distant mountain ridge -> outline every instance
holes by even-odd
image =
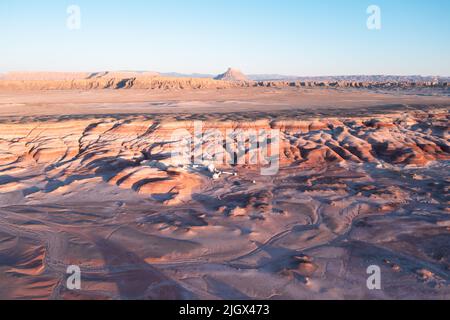
[[[262,75],[249,75],[248,78],[255,81],[312,81],[321,82],[340,81],[363,82],[422,82],[445,81],[449,81],[450,77],[432,76],[410,75],[406,76],[392,75],[352,75],[330,76],[288,76],[277,74],[269,74],[265,75],[261,74]]]
[[[251,74],[245,75],[247,80],[254,81],[329,81],[340,81],[363,82],[425,82],[442,81],[446,82],[450,81],[450,76],[440,76],[404,75],[351,75],[329,76],[300,76],[276,74]],[[199,73],[187,74],[171,72],[169,73],[161,73],[162,76],[182,78],[209,78],[213,79],[219,77],[212,74],[197,74]]]
[[[102,71],[100,72],[31,72],[9,72],[4,74],[0,74],[0,80],[35,81],[41,80],[50,81],[66,81],[70,80],[93,79],[115,79],[120,78],[124,79],[128,78],[149,77],[153,77],[161,75],[157,72],[149,71]]]

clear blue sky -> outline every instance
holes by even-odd
[[[450,75],[450,0],[444,0],[197,0],[70,0],[0,0],[0,71],[89,71],[112,70],[144,70],[211,73],[218,73],[230,66],[242,69],[246,73],[276,73],[296,75],[395,74]],[[382,29],[378,31],[367,30],[367,6],[375,4],[381,8]],[[67,7],[76,3],[81,9],[81,30],[71,31],[66,27]]]

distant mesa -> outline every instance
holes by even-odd
[[[160,75],[159,73],[150,71],[104,71],[102,72],[96,72],[92,73],[88,72],[11,72],[1,75],[0,73],[0,80],[19,81],[66,81],[94,79],[122,79],[141,78],[156,77]]]
[[[225,73],[221,74],[214,78],[216,80],[230,81],[234,81],[247,82],[251,80],[239,70],[235,69],[229,68]]]
[[[83,72],[9,72],[4,74],[2,80],[15,81],[66,81],[78,79],[84,79],[88,77],[91,73]]]
[[[92,73],[86,78],[91,79],[128,79],[132,78],[149,77],[156,77],[161,75],[157,72],[149,71],[118,71],[112,72],[108,71],[106,72],[102,72]]]

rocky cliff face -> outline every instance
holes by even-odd
[[[265,87],[284,88],[288,87],[299,88],[355,88],[378,89],[397,89],[434,88],[449,89],[449,83],[413,82],[350,82],[346,81],[332,82],[277,81],[261,81],[255,82],[235,79],[244,79],[239,77],[231,77],[226,76],[220,81],[211,79],[193,78],[178,78],[172,77],[150,76],[129,77],[109,75],[100,77],[89,75],[89,78],[66,80],[68,79],[56,80],[12,80],[0,78],[0,90],[83,90],[106,89],[137,89],[154,90],[161,89],[165,90],[204,89],[222,89],[235,88],[258,87]]]
[[[141,89],[150,90],[161,89],[165,90],[190,89],[221,89],[243,87],[249,87],[249,83],[226,81],[216,81],[212,79],[186,78],[163,77],[157,76],[121,77],[115,77],[112,75],[98,77],[94,75],[88,78],[67,80],[4,80],[0,79],[0,90],[83,90],[106,89]]]

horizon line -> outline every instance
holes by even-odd
[[[162,75],[166,74],[195,75],[216,76],[221,73],[203,72],[188,72],[168,71],[144,70],[122,69],[111,69],[109,70],[100,70],[90,71],[82,70],[78,71],[68,70],[60,71],[62,70],[16,70],[0,71],[0,74],[17,73],[86,73],[117,72],[134,72],[138,73],[151,72],[157,73]],[[262,76],[267,75],[302,78],[313,77],[338,77],[361,76],[381,76],[404,77],[435,77],[450,78],[450,75],[434,74],[413,74],[415,73],[407,74],[385,73],[376,73],[372,74],[368,73],[330,74],[304,75],[298,75],[279,73],[268,72],[268,73],[243,73],[248,76]],[[233,68],[234,69],[242,71],[241,69]]]

